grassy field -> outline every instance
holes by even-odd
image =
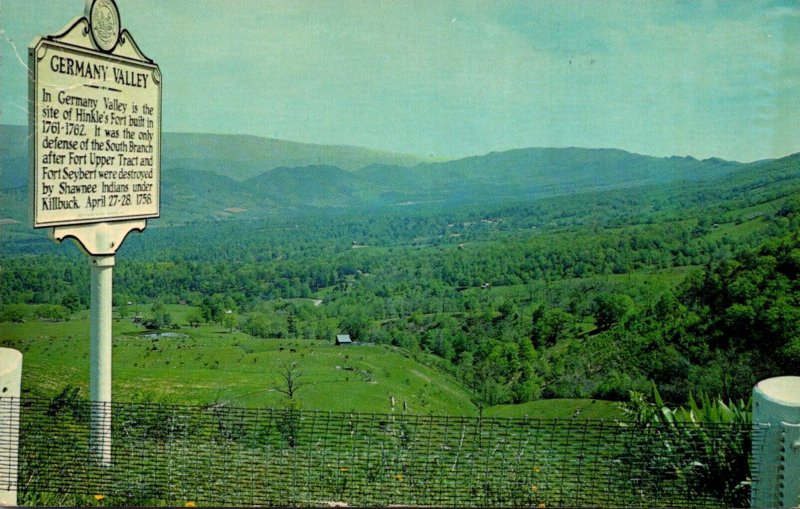
[[[113,331],[113,394],[116,401],[147,401],[194,405],[218,402],[241,407],[279,407],[285,403],[283,373],[292,365],[300,383],[296,398],[301,408],[312,410],[388,413],[394,397],[395,410],[418,414],[475,416],[479,413],[469,391],[454,378],[434,368],[419,363],[401,349],[384,345],[336,346],[329,340],[258,339],[238,331],[230,332],[218,325],[185,326],[158,338],[130,319],[115,320]],[[67,322],[28,321],[24,323],[0,323],[0,346],[18,349],[23,353],[23,394],[29,396],[53,397],[68,386],[79,387],[82,397],[88,397],[89,365],[89,328],[88,311],[75,313]],[[583,400],[547,400],[518,405],[504,405],[484,409],[484,415],[494,417],[569,418],[607,419],[619,416],[615,403]],[[177,323],[185,325],[190,306],[167,305],[166,309]]]
[[[603,400],[577,399],[550,399],[534,401],[517,405],[499,405],[487,408],[484,412],[484,417],[550,419],[570,419],[575,418],[595,420],[605,420],[624,419],[624,414],[617,403]]]
[[[280,406],[284,397],[278,390],[286,386],[281,373],[294,363],[300,386],[296,396],[302,408],[337,411],[386,412],[391,410],[390,397],[394,397],[399,410],[405,402],[409,412],[429,414],[475,415],[477,411],[467,391],[454,380],[405,356],[402,351],[391,347],[371,345],[336,346],[330,341],[256,339],[240,332],[231,333],[217,325],[204,325],[197,328],[184,327],[167,337],[148,337],[140,326],[126,321],[115,321],[113,332],[113,398],[122,401],[138,401],[147,400],[186,404],[221,402],[244,407]],[[53,396],[69,385],[80,387],[81,394],[88,395],[89,363],[89,326],[87,314],[83,312],[67,322],[0,323],[0,346],[16,348],[24,354],[23,391],[28,395]],[[168,310],[180,319],[186,308],[168,305]]]
[[[163,402],[171,405],[121,405],[115,409],[114,457],[117,469],[99,470],[84,458],[88,438],[87,403],[67,400],[64,407],[45,401],[26,406],[23,477],[29,480],[19,494],[24,505],[181,505],[185,503],[245,505],[320,505],[324,500],[367,505],[470,505],[476,501],[486,506],[687,505],[685,479],[665,479],[655,491],[644,491],[628,480],[651,474],[649,462],[611,469],[607,465],[625,465],[629,458],[651,458],[661,446],[658,435],[613,422],[625,416],[614,402],[582,399],[536,401],[520,405],[501,405],[484,409],[485,419],[470,419],[478,413],[467,390],[448,375],[419,363],[400,349],[375,345],[334,346],[331,341],[259,339],[212,324],[170,331],[171,336],[154,337],[130,320],[114,321],[114,396],[117,401]],[[86,311],[65,322],[0,323],[0,346],[17,348],[24,353],[23,390],[30,396],[54,396],[69,386],[78,387],[83,398],[88,394],[89,325]],[[297,398],[305,412],[261,410],[283,406],[281,371],[292,362],[302,374]],[[191,307],[166,306],[178,323],[183,323]],[[695,462],[701,451],[677,460]],[[397,409],[391,412],[390,397],[395,397]],[[93,498],[92,493],[109,497],[101,502]]]

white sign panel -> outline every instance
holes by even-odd
[[[157,66],[151,63],[103,53],[54,40],[41,39],[31,50],[33,78],[31,87],[34,227],[49,227],[133,219],[155,218],[159,216],[160,188],[161,76]]]

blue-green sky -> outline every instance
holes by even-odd
[[[743,161],[774,157],[800,151],[800,1],[631,1],[393,1],[117,0],[123,26],[131,32],[144,52],[161,66],[163,77],[163,130],[172,131],[252,134],[305,142],[356,145],[421,155],[458,156],[529,146],[614,147],[650,155],[714,156]],[[27,123],[26,47],[35,36],[57,32],[83,10],[84,0],[0,0],[0,87],[0,123]]]

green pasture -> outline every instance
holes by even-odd
[[[528,402],[516,405],[498,405],[485,409],[483,416],[487,417],[510,418],[553,419],[623,420],[625,416],[618,403],[604,400],[580,399],[548,399]]]
[[[358,344],[350,346],[335,346],[332,340],[259,339],[237,331],[231,332],[219,325],[187,326],[187,317],[193,310],[192,306],[170,305],[164,306],[180,327],[158,337],[147,337],[154,333],[131,321],[137,310],[133,304],[124,315],[129,318],[115,320],[113,327],[113,394],[116,401],[145,401],[194,405],[217,403],[245,407],[280,407],[286,404],[284,375],[289,367],[300,384],[295,396],[300,408],[312,410],[384,413],[394,411],[419,414],[475,416],[479,413],[470,392],[454,378],[432,366],[421,364],[402,349],[385,345]],[[89,320],[87,311],[81,311],[65,322],[29,321],[22,323],[0,323],[0,346],[18,349],[23,353],[23,396],[53,397],[69,386],[78,387],[83,398],[89,395]],[[545,400],[518,405],[502,405],[484,409],[485,416],[506,417],[608,419],[618,415],[615,403],[586,400]]]
[[[197,328],[184,327],[167,333],[178,336],[150,338],[142,327],[127,320],[115,320],[113,332],[113,395],[118,401],[155,401],[182,404],[203,404],[217,402],[246,407],[279,407],[286,397],[279,391],[287,385],[281,374],[291,365],[300,386],[295,396],[303,409],[389,413],[393,396],[397,410],[422,414],[477,415],[477,410],[466,390],[451,377],[416,362],[394,347],[370,345],[335,346],[332,340],[295,340],[257,339],[240,332],[230,333],[219,325],[203,325]],[[65,322],[0,323],[0,346],[15,348],[24,354],[23,391],[27,396],[53,396],[69,385],[78,387],[83,395],[88,395],[89,365],[89,322],[85,311]],[[184,306],[166,306],[180,324],[191,308]]]
[[[746,217],[753,214],[757,217],[740,222],[734,221],[719,224],[705,237],[710,241],[717,241],[727,236],[736,239],[743,238],[757,234],[768,228],[770,223],[765,218],[758,214],[766,214],[770,208],[776,208],[776,206],[759,205],[759,206],[737,211],[737,216]]]

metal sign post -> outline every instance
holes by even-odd
[[[29,97],[31,106],[29,111],[31,183],[34,228],[51,228],[50,235],[57,242],[72,237],[89,257],[91,269],[91,314],[90,397],[93,404],[90,444],[93,455],[101,465],[111,465],[112,272],[117,251],[130,231],[144,231],[146,220],[160,216],[161,75],[158,66],[141,52],[128,31],[121,28],[119,11],[113,0],[87,0],[85,15],[74,20],[57,35],[36,38],[29,47]]]
[[[91,317],[90,364],[90,396],[92,403],[92,422],[96,424],[91,428],[90,445],[93,453],[103,465],[111,465],[111,411],[112,339],[112,272],[116,257],[112,256],[91,257]]]

